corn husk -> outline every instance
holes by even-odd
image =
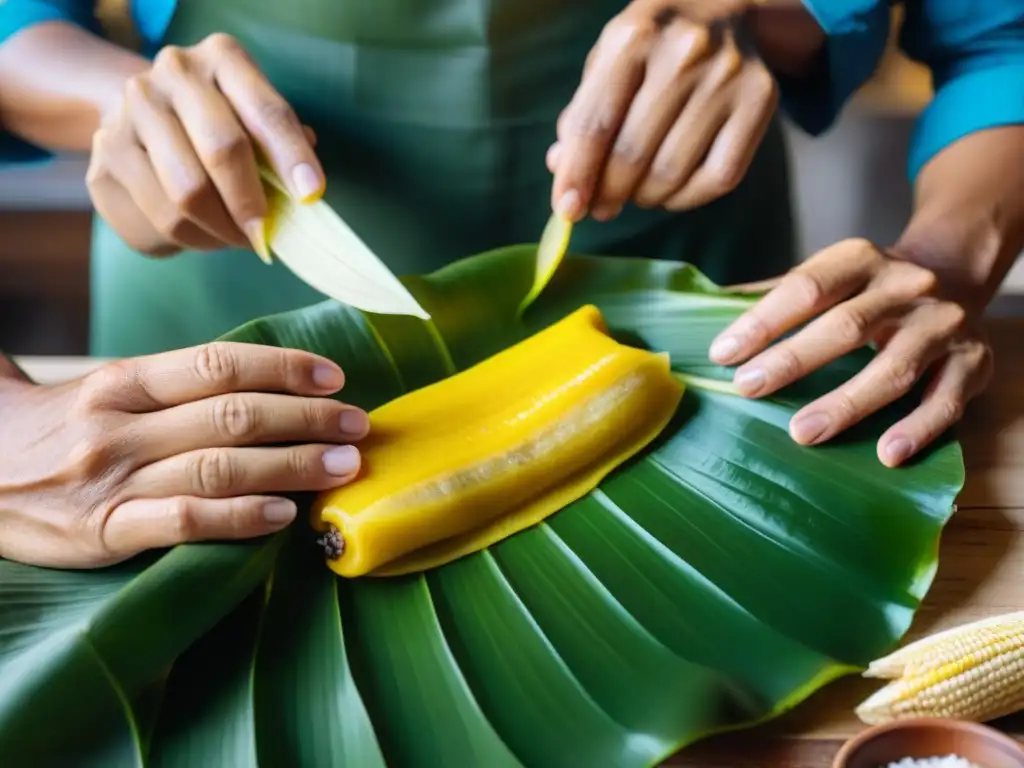
[[[271,251],[285,266],[310,286],[333,299],[358,309],[379,314],[408,315],[430,320],[429,315],[391,271],[335,211],[322,200],[306,203],[295,201],[277,175],[262,165],[261,169],[269,204],[265,235]],[[260,253],[257,245],[257,253],[266,263],[270,261],[270,252]]]
[[[540,294],[551,279],[561,263],[568,248],[573,226],[571,221],[556,214],[552,214],[543,231],[539,242],[536,259],[534,281],[530,290],[524,298],[520,306],[520,312],[524,311],[536,298]]]

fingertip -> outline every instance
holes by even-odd
[[[339,478],[342,484],[352,479],[358,474],[361,464],[361,453],[355,446],[347,445],[329,447],[322,455],[322,460],[325,471],[331,476]]]
[[[581,219],[584,213],[584,208],[582,202],[582,197],[577,189],[571,188],[560,195],[556,198],[553,208],[555,213],[575,223]]]
[[[812,410],[798,412],[789,422],[789,434],[794,441],[803,446],[815,445],[825,440],[833,426],[831,417],[826,411]]]
[[[272,260],[266,236],[265,218],[258,217],[249,220],[244,226],[243,230],[254,250],[263,262],[267,264],[271,264]]]
[[[296,199],[303,204],[315,202],[323,196],[326,182],[321,171],[308,162],[297,164],[291,171],[292,192]]]
[[[806,447],[809,445],[809,441],[805,439],[798,429],[794,428],[794,422],[792,419],[788,427],[788,432],[791,440],[799,445]]]
[[[370,421],[367,413],[361,409],[353,407],[347,407],[342,411],[339,421],[341,431],[347,439],[355,440],[359,440],[367,436],[370,430]]]
[[[735,372],[733,380],[734,385],[741,395],[745,397],[754,397],[763,394],[768,394],[764,392],[768,383],[766,371],[755,363],[751,366],[746,366],[738,368]]]
[[[266,523],[272,528],[279,528],[284,527],[292,522],[295,518],[297,514],[297,506],[292,500],[281,498],[276,498],[268,501],[263,505],[262,510],[263,517]]]
[[[889,468],[895,468],[902,464],[914,454],[914,444],[907,438],[900,436],[889,438],[883,436],[877,447],[877,454],[880,461]]]
[[[710,360],[720,365],[726,365],[733,361],[740,349],[740,340],[733,335],[726,333],[715,338],[708,350],[708,355]]]
[[[345,378],[343,371],[338,365],[325,358],[320,358],[313,366],[311,374],[311,379],[314,386],[318,389],[323,390],[328,393],[332,393],[339,390],[344,386]]]

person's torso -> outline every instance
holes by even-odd
[[[545,165],[545,151],[555,139],[555,122],[579,82],[584,60],[605,23],[625,6],[623,0],[294,0],[285,3],[269,0],[179,0],[165,39],[176,44],[194,44],[217,29],[231,32],[262,67],[276,87],[319,137],[317,150],[328,174],[327,200],[358,230],[365,229],[373,247],[389,257],[397,272],[421,271],[499,245],[536,239],[549,213],[551,176]],[[602,231],[604,241],[640,232],[668,214],[635,211]],[[359,220],[387,219],[392,223],[381,232],[369,221],[360,229]]]
[[[218,31],[236,37],[300,116],[318,134],[317,150],[328,176],[326,199],[397,274],[425,272],[464,256],[509,244],[535,241],[550,213],[551,176],[545,165],[545,151],[555,139],[555,122],[579,83],[585,58],[606,23],[627,4],[622,0],[192,0],[178,0],[160,42],[187,47]],[[779,128],[774,125],[739,190],[701,210],[680,214],[629,207],[612,223],[583,222],[574,233],[572,248],[578,251],[692,260],[719,280],[758,278],[778,272],[793,256],[785,159]],[[160,305],[153,282],[199,299],[194,321],[171,316],[172,300],[165,298],[165,323],[192,329],[161,338],[193,343],[197,335],[223,331],[249,318],[320,299],[279,266],[268,269],[251,254],[185,254],[160,263],[99,254],[93,291],[109,294],[127,282],[138,304]],[[97,231],[97,252],[115,249],[116,235]],[[103,330],[93,336],[105,350],[119,345],[102,341]]]

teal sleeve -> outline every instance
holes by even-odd
[[[910,56],[926,64],[932,71],[935,96],[917,122],[910,146],[907,171],[911,180],[915,179],[921,168],[940,151],[964,136],[987,128],[1024,124],[1024,0],[913,0],[908,3],[906,19],[901,37],[901,45]]]
[[[94,13],[95,0],[0,0],[0,46],[13,35],[26,28],[36,24],[52,21],[66,21],[95,31],[97,25]],[[48,159],[50,153],[5,132],[0,131],[0,164],[15,162],[28,162]]]
[[[794,81],[780,77],[781,107],[802,129],[815,136],[830,127],[849,98],[873,73],[885,49],[890,26],[890,13],[888,0],[803,0],[803,4],[814,17],[827,36],[825,60],[815,75],[808,80]]]
[[[51,21],[66,21],[91,29],[95,28],[96,23],[94,14],[95,0],[3,0],[0,4],[0,46],[13,35],[25,28],[36,24]]]

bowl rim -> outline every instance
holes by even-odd
[[[897,720],[869,727],[846,741],[834,758],[831,768],[848,768],[847,763],[850,756],[864,744],[886,733],[896,730],[925,727],[936,728],[958,731],[998,742],[1024,757],[1024,745],[1016,739],[991,726],[985,724],[948,718],[928,717],[916,717]]]

